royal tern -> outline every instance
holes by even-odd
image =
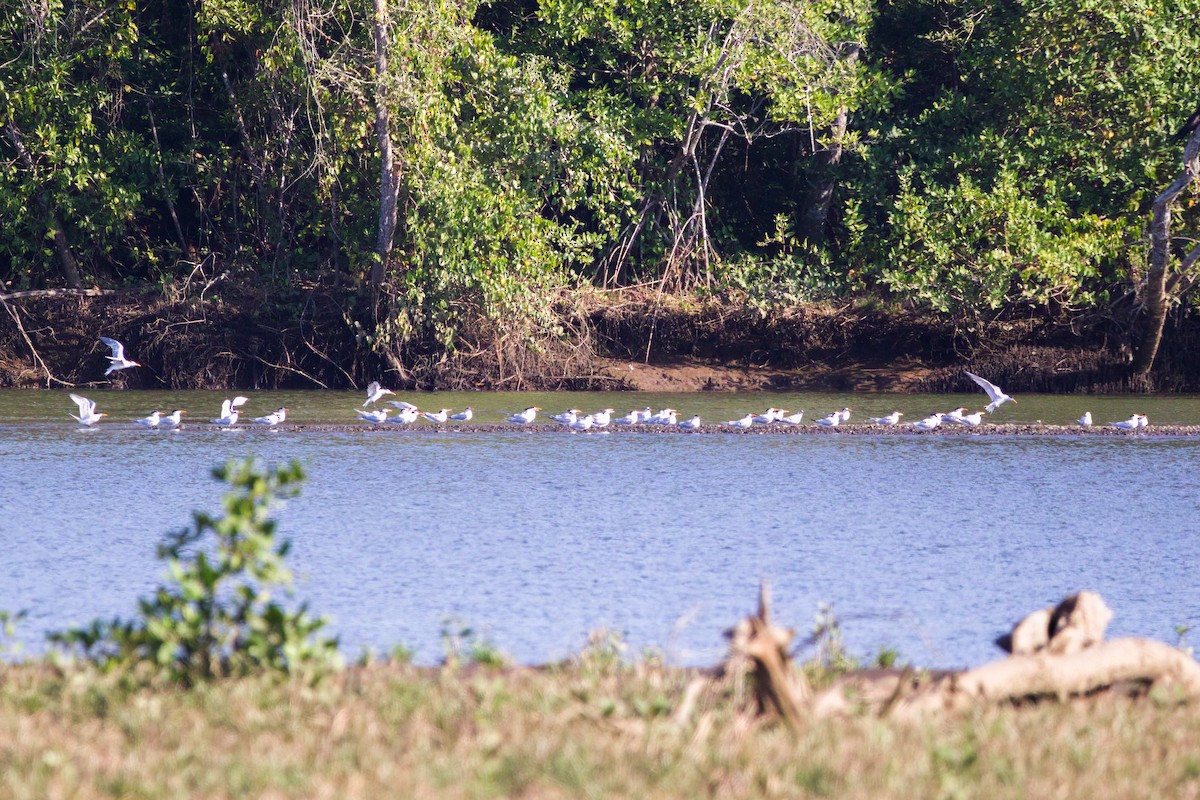
[[[1078,425],[1083,428],[1090,428],[1093,424],[1093,420],[1090,411],[1083,414],[1077,421]]]
[[[473,417],[474,412],[472,407],[468,407],[460,412],[449,417],[450,420],[458,422],[469,422]]]
[[[611,415],[616,411],[611,408],[606,408],[601,411],[593,414],[593,426],[599,428],[605,428],[611,423]]]
[[[569,426],[571,424],[576,421],[583,412],[579,409],[568,409],[570,410],[552,416],[551,419],[561,424]]]
[[[594,419],[592,415],[588,415],[578,418],[566,425],[574,431],[581,432],[586,431],[592,428],[594,424]]]
[[[797,412],[780,418],[781,421],[788,425],[797,426],[801,424],[804,416],[804,411],[802,410]]]
[[[870,422],[887,426],[893,426],[898,424],[902,415],[903,417],[903,412],[894,411],[890,414],[879,418],[869,418]]]
[[[1150,424],[1146,415],[1138,414],[1138,427],[1141,428],[1147,427]]]
[[[676,422],[671,418],[676,412],[672,409],[668,408],[664,408],[648,417],[645,421],[647,424],[658,425],[672,425]]]
[[[938,413],[934,413],[923,419],[912,423],[911,424],[914,429],[920,431],[928,431],[939,427],[942,421],[943,415]]]
[[[694,415],[691,419],[678,422],[677,427],[686,430],[697,430],[701,428],[701,419],[699,415]]]
[[[1124,430],[1133,430],[1142,426],[1142,415],[1135,413],[1127,420],[1107,423],[1110,425],[1109,426]]]
[[[276,411],[261,417],[254,418],[251,422],[262,425],[273,427],[285,421],[288,410],[286,407],[279,407]]]
[[[248,401],[248,398],[241,396],[236,396],[231,399],[224,399],[222,406],[220,418],[209,420],[214,424],[226,427],[231,427],[237,423],[240,413],[237,409]]]
[[[138,362],[130,360],[125,357],[123,344],[117,340],[106,337],[100,337],[100,341],[111,349],[112,355],[108,357],[110,363],[104,375],[106,376],[116,371],[142,365]]]
[[[408,425],[417,421],[421,416],[421,412],[415,408],[399,408],[396,413],[396,416],[389,419],[389,422],[400,425]]]
[[[535,421],[536,417],[538,411],[543,410],[539,407],[530,407],[521,412],[507,417],[507,421],[518,424],[529,424]]]
[[[638,416],[638,423],[648,424],[654,415],[650,406],[648,406],[639,412],[637,412]]]
[[[639,411],[635,410],[631,410],[628,414],[622,417],[612,420],[613,423],[617,424],[630,426],[639,424],[641,421],[641,416]]]
[[[965,424],[963,421],[963,414],[967,411],[967,407],[959,407],[947,413],[941,414],[942,423],[947,423]]]
[[[748,429],[752,427],[754,423],[754,413],[747,413],[745,416],[739,419],[726,422],[727,426],[739,429]]]
[[[1017,401],[1009,395],[1003,392],[998,386],[979,376],[967,371],[966,374],[969,377],[985,391],[989,398],[990,402],[986,409],[986,413],[992,413],[1005,402],[1011,402],[1016,403]]]
[[[785,410],[772,407],[766,410],[761,414],[753,416],[753,423],[760,425],[769,425],[782,418]]]
[[[157,429],[160,425],[162,412],[156,410],[149,415],[145,417],[135,420],[135,423],[142,426]]]
[[[960,414],[956,421],[960,424],[966,425],[972,427],[976,427],[982,424],[983,417],[986,412],[982,411],[978,411],[967,414]]]
[[[162,416],[160,420],[160,427],[175,428],[180,427],[182,423],[181,419],[181,415],[188,413],[184,409],[175,409],[170,414]]]
[[[814,421],[817,425],[828,428],[836,427],[844,420],[841,412],[835,411],[824,417]]]
[[[387,416],[390,412],[390,409],[385,408],[375,410],[365,411],[361,409],[355,409],[356,414],[364,421],[374,424],[380,424],[387,421]]]
[[[419,410],[417,406],[406,401],[389,401],[389,405],[401,410],[406,409],[415,411]]]
[[[372,405],[381,399],[386,395],[395,393],[391,390],[383,388],[378,381],[369,383],[366,391],[367,395],[366,401],[362,405],[362,407]]]
[[[837,413],[839,417],[839,421],[842,423],[848,422],[850,418],[851,414],[851,410],[849,407],[845,407]]]
[[[451,409],[444,408],[435,413],[431,412],[423,412],[423,417],[427,420],[434,423],[443,424],[448,420]]]
[[[102,418],[108,414],[104,413],[97,413],[95,402],[87,398],[72,393],[68,396],[78,407],[79,415],[70,415],[80,423],[86,426],[92,426]]]

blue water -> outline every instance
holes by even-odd
[[[979,663],[998,655],[991,641],[1024,614],[1083,588],[1100,592],[1116,613],[1109,634],[1149,636],[1174,642],[1176,625],[1200,626],[1200,494],[1197,490],[1200,439],[1127,437],[703,436],[530,434],[219,431],[195,426],[174,435],[115,425],[85,431],[69,425],[0,425],[0,609],[29,611],[17,634],[28,651],[40,651],[43,633],[100,617],[130,616],[164,573],[153,552],[165,532],[188,524],[191,509],[217,510],[221,488],[208,474],[217,462],[254,452],[271,464],[297,457],[310,474],[302,495],[280,511],[281,532],[294,542],[290,563],[298,574],[297,595],[331,620],[348,656],[405,644],[423,664],[442,658],[441,630],[468,624],[520,662],[541,663],[580,649],[592,629],[606,627],[623,633],[634,651],[656,646],[676,663],[711,664],[725,652],[721,632],[754,609],[759,579],[772,581],[778,620],[808,634],[819,603],[832,603],[851,651],[866,656],[887,645],[921,666],[953,667]]]

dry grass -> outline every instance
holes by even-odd
[[[1151,698],[1104,697],[1079,704],[994,709],[917,725],[865,717],[805,722],[797,732],[751,717],[751,699],[729,682],[695,684],[697,673],[646,663],[628,665],[589,657],[563,668],[500,670],[374,666],[351,669],[316,686],[254,678],[185,689],[124,688],[118,680],[89,672],[61,673],[39,665],[0,666],[0,797],[13,800],[29,798],[340,798],[637,797],[1061,798],[1200,797],[1200,719],[1195,709]]]

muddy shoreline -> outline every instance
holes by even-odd
[[[47,388],[102,386],[136,389],[352,389],[378,379],[397,389],[434,390],[828,391],[931,393],[975,391],[962,370],[984,374],[1011,391],[1057,393],[1200,392],[1200,320],[1181,315],[1170,319],[1156,369],[1148,382],[1131,378],[1129,327],[1094,315],[1000,315],[992,320],[958,319],[872,305],[807,305],[765,310],[734,299],[664,297],[631,292],[564,292],[552,302],[565,331],[556,337],[526,341],[482,325],[447,353],[414,341],[388,350],[365,335],[351,296],[325,287],[278,289],[227,285],[218,297],[197,296],[182,286],[91,297],[74,296],[10,301],[0,319],[0,387]],[[119,339],[144,367],[105,378],[101,334]]]

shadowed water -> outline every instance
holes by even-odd
[[[216,463],[253,452],[270,462],[300,458],[311,476],[302,495],[280,512],[281,531],[295,541],[291,561],[300,577],[297,594],[333,620],[347,653],[407,644],[425,664],[441,658],[440,632],[449,616],[486,631],[499,647],[522,662],[544,662],[578,649],[596,626],[623,631],[634,646],[658,645],[680,663],[712,663],[724,650],[720,632],[753,608],[759,577],[773,581],[779,619],[807,631],[819,602],[833,602],[851,650],[864,655],[889,645],[922,666],[959,666],[992,658],[991,639],[1026,612],[1084,587],[1101,592],[1116,612],[1110,632],[1174,640],[1175,625],[1200,623],[1195,577],[1200,558],[1199,440],[1128,437],[946,437],[573,435],[566,433],[419,433],[222,431],[198,424],[176,434],[141,430],[127,421],[156,407],[195,407],[201,419],[216,415],[220,394],[90,393],[113,418],[85,431],[68,418],[65,392],[0,392],[0,546],[0,609],[30,611],[18,637],[35,650],[43,632],[101,616],[130,615],[163,573],[153,553],[164,532],[188,523],[190,509],[216,509],[221,489],[207,474]],[[475,405],[486,422],[535,402],[550,409],[671,405],[715,420],[774,405],[823,412],[849,404],[859,417],[901,409],[912,415],[959,405],[958,396],[814,395],[472,395],[416,397],[423,407]],[[1098,421],[1140,411],[1156,422],[1200,423],[1200,402],[1193,398],[1026,397],[997,416],[1009,421],[1067,422],[1090,408]],[[296,421],[349,421],[362,396],[332,393],[253,394],[249,417],[288,404]]]

